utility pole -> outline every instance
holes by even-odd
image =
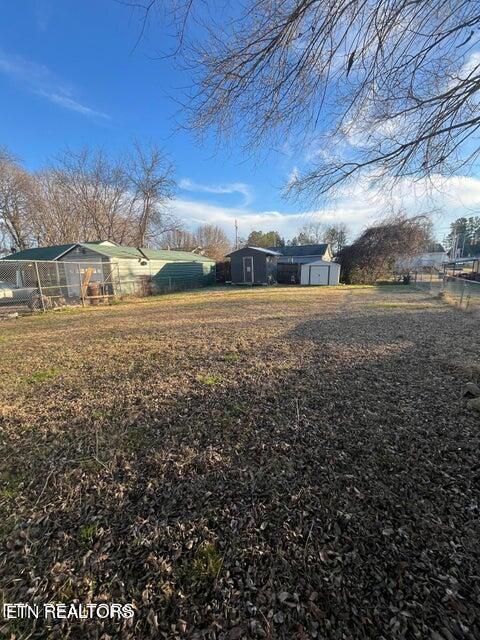
[[[236,217],[235,220],[235,250],[238,249],[238,225]]]
[[[456,230],[453,237],[452,248],[452,257],[451,255],[453,262],[457,257],[457,252],[458,238]]]

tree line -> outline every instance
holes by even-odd
[[[221,227],[213,224],[200,225],[194,232],[185,228],[185,221],[178,219],[170,210],[175,191],[174,167],[166,155],[156,145],[143,145],[136,142],[124,153],[115,158],[102,151],[86,147],[79,150],[67,149],[39,171],[29,171],[8,149],[0,149],[0,249],[4,254],[36,246],[46,246],[108,239],[119,244],[139,247],[146,246],[201,253],[219,261],[235,247]],[[237,246],[247,245],[264,247],[329,242],[336,252],[345,244],[348,233],[345,224],[325,225],[318,222],[308,222],[301,227],[293,239],[285,241],[278,231],[251,231],[247,238],[238,241]]]
[[[452,257],[467,257],[480,255],[480,216],[470,216],[469,218],[461,217],[451,223],[449,232],[445,239],[445,243],[448,248],[452,250]]]
[[[112,158],[102,151],[85,148],[78,150],[67,150],[39,171],[29,172],[7,149],[0,150],[0,228],[4,246],[21,250],[31,246],[54,245],[70,242],[108,239],[123,244],[142,246],[149,242],[155,242],[168,230],[178,224],[169,212],[167,206],[173,195],[174,184],[173,169],[165,155],[154,145],[145,146],[136,143],[122,157]]]
[[[99,240],[110,240],[124,245],[156,247],[196,252],[220,261],[235,247],[222,228],[208,223],[191,232],[184,227],[185,222],[173,215],[170,205],[175,193],[174,169],[171,163],[158,147],[135,142],[125,154],[114,159],[101,151],[89,149],[67,150],[41,170],[30,172],[7,150],[0,150],[0,238],[2,251],[20,250],[33,246],[45,246]],[[300,227],[294,237],[286,241],[277,230],[266,231],[252,230],[247,238],[238,242],[236,246],[276,247],[328,243],[342,265],[342,272],[347,282],[372,282],[381,277],[387,276],[397,258],[426,250],[432,241],[431,224],[427,216],[409,217],[401,213],[389,217],[365,230],[348,246],[350,231],[344,223],[327,224],[317,220],[310,220]],[[445,247],[462,256],[478,255],[480,248],[480,216],[461,217],[451,224]]]
[[[142,145],[135,141],[124,154],[114,158],[103,151],[86,147],[79,150],[66,150],[41,170],[33,172],[27,170],[13,154],[6,149],[0,149],[0,250],[5,253],[35,246],[46,246],[98,240],[108,240],[128,246],[180,249],[199,252],[215,259],[221,259],[232,246],[223,229],[215,225],[202,225],[193,234],[183,229],[184,222],[173,214],[170,207],[175,191],[174,167],[166,155],[155,145]]]
[[[294,237],[286,241],[278,231],[273,230],[265,232],[259,231],[252,231],[249,235],[246,241],[240,243],[247,246],[254,246],[263,248],[317,244],[330,244],[333,252],[335,253],[339,251],[346,245],[349,235],[349,231],[347,225],[343,223],[326,224],[319,221],[310,221],[301,226]]]
[[[185,221],[178,219],[172,212],[170,206],[175,193],[174,167],[166,155],[156,145],[143,145],[136,142],[124,153],[115,158],[102,151],[86,147],[79,150],[67,149],[39,171],[29,171],[8,149],[0,149],[0,249],[5,253],[35,246],[46,246],[108,239],[119,244],[139,247],[147,246],[197,252],[220,261],[230,251],[235,248],[222,228],[216,225],[206,224],[191,232],[184,227]],[[336,252],[345,245],[348,233],[345,224],[327,225],[317,222],[308,222],[301,227],[293,239],[285,241],[278,231],[251,231],[248,238],[238,242],[237,246],[247,245],[264,247],[329,242]]]

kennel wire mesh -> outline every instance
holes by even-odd
[[[47,261],[0,260],[0,313],[13,312],[45,311],[70,305],[84,305],[93,301],[109,300],[121,294],[121,284],[116,265],[109,263],[92,263]]]
[[[462,308],[471,309],[480,309],[480,282],[456,276],[445,276],[443,283],[443,292],[447,295]]]

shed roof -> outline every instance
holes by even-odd
[[[107,244],[92,242],[85,243],[81,243],[78,245],[107,257],[112,257],[130,259],[138,259],[142,257],[138,250],[134,247],[124,246],[116,244],[114,245],[109,243]]]
[[[111,242],[94,241],[96,242],[74,243],[44,247],[40,247],[29,249],[11,254],[2,259],[15,260],[56,260],[76,247],[82,247],[88,249],[106,257],[138,260],[147,258],[151,260],[176,261],[215,262],[210,258],[189,252],[181,251],[157,250],[146,248],[138,248],[121,245]]]
[[[323,256],[327,252],[329,247],[328,243],[324,243],[322,244],[317,244],[299,245],[279,247],[270,247],[269,250],[275,251],[279,253],[284,256],[316,256],[314,255]]]
[[[341,266],[338,262],[328,261],[327,261],[320,259],[315,259],[310,261],[306,262],[301,265],[303,268],[303,266],[307,267],[320,265],[323,266],[330,266],[328,267],[334,266],[340,268]]]
[[[2,258],[4,260],[29,260],[48,261],[55,260],[76,246],[77,246],[77,243],[67,243],[69,244],[56,245],[52,246],[31,248],[16,252]]]
[[[159,250],[140,247],[140,251],[150,259],[161,260],[181,260],[190,261],[194,260],[198,262],[215,262],[212,258],[191,252],[172,250]]]
[[[240,251],[245,251],[243,250],[248,249],[254,251],[258,251],[264,253],[268,255],[282,255],[277,250],[251,246],[245,246],[247,247],[242,247],[225,255],[230,256]]]

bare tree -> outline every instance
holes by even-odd
[[[56,171],[52,172],[46,171],[35,175],[35,183],[38,196],[38,208],[32,220],[32,232],[36,245],[56,245],[71,242],[81,242],[95,239],[95,235],[91,227],[89,219],[86,215],[82,215],[81,208],[70,188],[66,176],[61,172]]]
[[[299,228],[297,235],[293,237],[289,243],[294,246],[299,245],[318,244],[324,241],[323,239],[326,227],[323,222],[316,222],[310,222],[305,224]]]
[[[132,208],[135,221],[135,231],[133,239],[134,246],[143,246],[147,243],[157,243],[162,235],[178,228],[178,221],[168,210],[168,203],[172,199],[175,183],[173,177],[173,168],[159,149],[154,145],[143,147],[135,141],[133,152],[127,164],[127,171],[129,186],[133,196]]]
[[[236,141],[241,136],[250,148],[269,140],[274,143],[299,139],[310,142],[313,160],[308,169],[291,182],[290,191],[306,193],[314,198],[362,172],[375,177],[424,177],[435,173],[455,171],[478,156],[480,70],[479,40],[480,0],[468,0],[447,3],[443,0],[394,1],[388,0],[246,0],[228,16],[211,0],[203,32],[199,27],[200,17],[196,15],[189,40],[188,20],[197,3],[190,0],[174,4],[185,56],[194,66],[195,90],[186,103],[192,111],[191,125],[199,132],[211,127],[222,135],[234,132]],[[133,3],[144,12],[145,21],[160,5],[159,0]]]
[[[421,215],[409,219],[403,212],[389,217],[362,232],[360,236],[349,246],[342,248],[336,257],[341,266],[341,274],[344,282],[354,284],[369,284],[374,283],[381,278],[389,277],[392,273],[394,265],[397,259],[411,256],[424,250],[430,241],[431,237],[431,222],[427,216]]]
[[[86,147],[79,151],[71,150],[64,151],[49,171],[61,193],[66,196],[65,204],[74,208],[70,210],[70,215],[76,218],[85,240],[102,239],[112,240],[122,244],[127,244],[132,232],[134,217],[132,209],[132,198],[128,191],[129,185],[127,173],[122,161],[112,161],[101,151],[94,151]]]
[[[124,158],[111,159],[103,152],[85,148],[79,151],[67,150],[57,160],[50,169],[40,177],[45,204],[44,227],[49,233],[44,232],[43,237],[54,234],[56,228],[65,230],[64,241],[106,239],[122,244],[141,246],[148,244],[158,244],[161,235],[178,226],[178,222],[168,210],[167,206],[172,197],[175,184],[171,165],[156,146],[143,147],[136,141],[132,152]]]
[[[232,248],[232,244],[221,227],[216,225],[206,224],[198,228],[194,236],[197,243],[200,248],[202,254],[216,260],[222,260],[225,256]]]
[[[191,252],[199,248],[194,234],[181,228],[176,228],[167,232],[162,236],[161,245],[164,248],[172,250],[179,250]]]
[[[9,244],[8,249],[13,248],[20,250],[27,248],[32,241],[32,220],[35,214],[35,209],[37,204],[34,181],[27,171],[20,166],[12,154],[4,149],[0,149],[0,225],[5,244]]]

